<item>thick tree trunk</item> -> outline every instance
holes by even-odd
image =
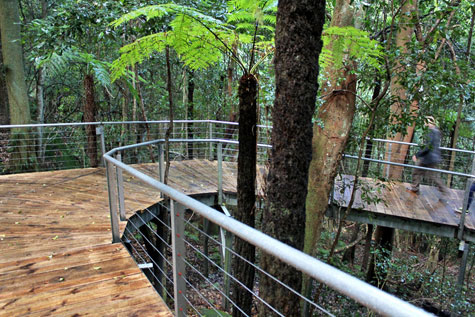
[[[384,287],[387,274],[386,265],[375,265],[378,263],[382,264],[390,259],[393,245],[394,228],[378,226],[375,232],[375,238],[376,252],[372,255],[368,270],[367,272],[366,281],[375,285],[382,288]]]
[[[23,59],[23,55],[21,43],[21,25],[19,13],[19,0],[0,0],[0,27],[2,46],[3,65],[5,73],[5,80],[9,104],[10,124],[28,124],[31,120],[27,88],[26,84]],[[19,164],[23,168],[28,169],[30,165],[34,164],[35,160],[34,152],[31,148],[31,142],[26,140],[30,139],[26,134],[29,133],[29,129],[12,129],[10,138],[11,144],[16,150],[12,155],[11,162],[15,162],[15,169]]]
[[[275,63],[276,77],[276,97],[272,114],[273,122],[271,159],[267,183],[267,204],[263,214],[264,232],[300,250],[303,249],[305,217],[305,200],[308,182],[308,170],[312,153],[312,118],[315,108],[316,96],[318,89],[318,58],[322,47],[321,36],[324,19],[325,1],[288,1],[279,1],[277,14]],[[260,293],[263,299],[286,316],[299,316],[300,312],[299,297],[285,289],[266,276],[262,276],[260,282]],[[261,265],[263,269],[297,291],[301,289],[301,273],[267,254],[262,254]],[[260,312],[262,316],[268,316],[273,314],[262,305]]]
[[[312,147],[312,160],[310,164],[309,175],[308,193],[306,201],[306,220],[304,253],[313,254],[321,232],[321,224],[328,205],[330,193],[340,160],[348,138],[356,107],[356,76],[353,71],[355,67],[351,61],[345,63],[348,65],[336,70],[335,65],[330,65],[324,70],[328,81],[322,85],[322,93],[325,97],[325,102],[320,108],[318,114],[319,123],[314,125]],[[338,0],[335,6],[335,11],[330,25],[343,27],[353,25],[354,13],[350,6],[350,0]],[[303,289],[304,294],[309,294],[311,281],[306,278]],[[330,43],[328,49],[332,49]]]
[[[84,122],[95,122],[96,118],[96,107],[94,89],[94,80],[93,75],[87,74],[84,79],[85,100],[84,111]],[[89,159],[90,167],[98,167],[97,146],[97,139],[95,127],[94,125],[86,125],[87,145],[86,152]]]
[[[238,199],[238,209],[235,216],[236,220],[240,221],[252,227],[255,225],[255,205],[256,197],[255,188],[256,174],[257,126],[257,94],[258,86],[257,79],[251,74],[246,74],[241,77],[239,84],[239,109],[240,113],[239,124],[239,144],[238,167],[237,185]],[[239,258],[235,258],[233,264],[234,276],[248,288],[253,289],[255,271],[253,267]],[[253,296],[246,290],[239,285],[235,283],[233,292],[235,301],[246,314],[251,315],[252,302]],[[236,238],[234,244],[234,250],[251,263],[255,263],[255,247],[241,239]],[[242,316],[243,314],[235,308],[232,316]]]
[[[1,44],[0,47],[0,125],[6,125],[10,123],[9,114],[8,98],[6,85],[4,68],[2,52],[1,48]],[[0,38],[0,44],[1,42],[1,36]]]
[[[407,44],[410,43],[414,28],[413,15],[417,10],[417,1],[406,1],[401,9],[399,23],[400,27],[396,35],[396,46],[399,48],[402,55],[407,54],[408,50]],[[398,60],[395,70],[397,70],[391,81],[391,94],[401,101],[392,104],[390,110],[393,117],[393,123],[397,123],[405,108],[409,108],[409,111],[414,112],[418,110],[418,102],[407,100],[406,91],[405,87],[399,83],[400,79],[398,73],[403,71],[403,67]],[[386,160],[399,163],[404,163],[409,147],[401,144],[387,144]],[[414,131],[414,124],[407,128],[405,134],[399,133],[390,138],[393,140],[398,141],[411,142]],[[387,177],[391,179],[400,179],[404,168],[397,166],[391,166]]]

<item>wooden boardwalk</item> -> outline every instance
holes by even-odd
[[[451,227],[454,231],[459,226],[461,213],[456,211],[462,207],[465,192],[461,190],[449,189],[448,194],[444,197],[439,193],[436,187],[424,185],[421,185],[419,193],[414,193],[406,189],[411,184],[396,182],[381,182],[368,178],[360,178],[359,182],[362,189],[357,190],[354,203],[352,209],[353,216],[357,217],[358,213],[371,213],[369,217],[386,216],[396,219],[406,221],[423,223],[434,226],[434,230],[437,231],[437,226]],[[347,207],[350,199],[352,188],[352,177],[344,177],[344,181],[338,180],[334,193],[334,199],[337,205],[343,207]],[[465,221],[465,229],[473,234],[475,231],[475,214],[467,214]],[[362,191],[369,191],[369,198],[382,200],[373,203],[364,202],[362,198]]]
[[[105,172],[99,168],[23,174],[0,176],[0,316],[18,316],[27,314],[33,316],[88,316],[172,316],[170,311],[155,291],[122,244],[111,244],[111,238]],[[135,196],[126,200],[130,210],[144,208],[156,202],[156,194],[137,183],[127,181],[127,190]]]
[[[105,172],[103,168],[98,168],[9,175],[0,176],[0,316],[15,316],[27,314],[34,316],[60,315],[131,316],[172,316],[170,311],[138,268],[123,244],[111,244],[110,220]],[[386,198],[386,205],[382,204],[363,206],[360,196],[354,205],[374,214],[382,214],[390,217],[429,222],[439,226],[457,226],[459,214],[453,213],[461,204],[463,193],[459,191],[451,191],[449,203],[445,204],[439,203],[437,195],[430,187],[422,186],[420,196],[406,191],[403,184],[387,184],[379,195]],[[169,185],[187,194],[215,194],[217,190],[217,163],[204,160],[172,162]],[[125,200],[128,218],[137,211],[147,208],[160,200],[158,193],[135,178],[124,174]],[[225,163],[223,167],[223,184],[225,192],[232,193],[236,191],[236,172],[235,163]],[[144,164],[136,167],[144,172],[157,177],[157,164]],[[467,218],[467,229],[474,231],[474,214]],[[339,190],[335,190],[335,198],[342,198],[350,189],[346,188],[341,195]],[[121,221],[121,233],[127,224]],[[366,180],[370,186],[377,186],[370,180]]]

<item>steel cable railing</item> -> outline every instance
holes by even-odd
[[[236,232],[226,227],[229,223],[225,222],[221,223],[217,219],[215,214],[211,215],[209,210],[201,205],[197,206],[187,200],[182,201],[182,195],[175,196],[176,192],[168,193],[168,188],[156,180],[158,174],[149,169],[146,175],[125,164],[146,163],[163,159],[163,138],[167,128],[168,121],[160,121],[148,122],[151,134],[147,135],[144,128],[141,132],[133,133],[134,129],[129,127],[142,125],[146,122],[136,121],[137,122],[103,123],[55,124],[16,126],[0,126],[0,132],[6,129],[25,127],[32,128],[43,127],[43,134],[35,132],[22,134],[23,138],[29,142],[37,141],[32,147],[10,144],[5,146],[0,141],[0,174],[3,170],[4,164],[2,153],[19,149],[24,149],[26,153],[38,153],[41,149],[38,140],[39,135],[43,135],[41,146],[45,147],[44,164],[41,168],[31,169],[29,171],[84,167],[88,166],[86,134],[83,129],[85,125],[94,125],[103,129],[98,135],[97,146],[104,153],[108,149],[124,145],[108,153],[105,158],[109,165],[107,169],[110,188],[115,187],[116,193],[110,193],[110,202],[117,201],[122,194],[117,189],[117,180],[119,172],[138,173],[139,179],[161,192],[164,198],[170,199],[182,208],[186,208],[204,217],[209,216],[211,221],[216,223],[226,230],[240,236]],[[235,169],[230,165],[224,165],[222,161],[236,162],[238,152],[237,131],[238,127],[236,123],[214,121],[210,120],[194,121],[183,121],[177,121],[172,136],[187,137],[190,130],[195,136],[197,140],[183,140],[171,139],[170,151],[175,159],[180,160],[193,158],[218,160],[221,155],[221,169]],[[391,155],[389,144],[397,142],[378,139],[373,139],[373,146],[371,156],[363,159],[371,164],[370,171],[374,176],[383,178],[386,170],[383,166],[393,165],[407,169],[417,168],[410,164],[396,163],[384,160]],[[146,220],[141,218],[141,226],[137,226],[133,222],[126,230],[126,234],[134,243],[129,247],[137,249],[134,252],[141,261],[146,262],[147,245],[153,246],[153,240],[146,240],[139,227],[146,226],[154,235],[154,239],[159,239],[155,229]],[[159,241],[168,252],[162,259],[169,270],[159,270],[160,261],[152,261],[153,268],[157,267],[157,271],[150,270],[155,279],[165,275],[168,284],[176,284],[171,276],[174,265],[170,255],[175,253],[173,246],[163,240]],[[455,159],[467,161],[473,160],[475,152],[442,148],[444,158],[449,159],[452,152],[458,153]],[[473,178],[473,172],[467,171],[467,164],[459,164],[451,174],[463,180]],[[193,250],[193,254],[198,254],[208,262],[216,264],[216,270],[232,279],[231,275],[226,269],[204,253],[200,254],[197,250]],[[385,310],[376,304],[358,297],[357,301],[383,314],[390,314],[391,310]],[[260,163],[267,162],[269,146],[261,144],[258,152]],[[64,149],[66,143],[75,145],[74,159],[65,160]],[[266,143],[271,127],[260,127],[259,142]],[[208,239],[213,240],[233,256],[237,256],[233,250],[204,232],[201,235],[208,235]],[[118,221],[111,216],[114,237],[115,241],[119,241],[118,230]],[[343,160],[349,169],[354,167],[354,151],[347,154],[349,160]],[[112,215],[120,211],[122,219],[125,219],[125,211],[119,204],[115,207],[111,204]],[[307,273],[307,269],[313,271],[302,263],[307,263],[305,258],[301,263],[291,264]],[[22,164],[22,159],[11,157],[9,167]],[[126,144],[135,143],[139,140],[146,140],[153,138],[162,139],[129,146]],[[328,283],[353,299],[352,294],[347,294],[342,286]],[[232,140],[219,139],[231,136],[225,131],[233,126]],[[184,296],[177,296],[179,303],[185,302],[190,304],[190,300]],[[167,289],[167,285],[160,285],[166,290],[168,298],[176,298],[170,295],[173,291]],[[452,186],[463,188],[463,181],[457,180]],[[171,208],[162,203],[162,208],[172,215]],[[409,151],[414,152],[415,143],[404,143],[410,147]],[[110,155],[121,152],[122,157],[116,160]],[[123,134],[119,127],[128,125],[129,129]],[[189,241],[184,240],[184,247],[193,249]],[[406,173],[401,180],[410,180],[411,175]],[[185,261],[185,270],[194,271]],[[228,301],[232,299],[223,288],[224,294]],[[259,267],[254,263],[248,263],[258,271]],[[252,238],[253,242],[265,250],[266,246],[260,245]],[[184,225],[184,233],[189,229],[190,225]],[[185,280],[183,285],[190,287],[187,283],[192,281]],[[154,214],[152,210],[145,209],[147,213]],[[317,280],[325,282],[324,278],[320,276]],[[315,307],[325,313],[325,308]],[[166,230],[176,230],[169,226]],[[194,125],[188,130],[188,124]],[[188,150],[194,153],[192,158]],[[160,220],[156,217],[152,217],[156,221]],[[161,226],[168,227],[164,222]],[[393,303],[389,301],[388,307]],[[160,249],[154,251],[159,253]],[[440,170],[433,171],[444,172]]]
[[[270,254],[347,296],[383,315],[411,316],[424,315],[425,312],[378,289],[315,259],[229,217],[165,185],[154,178],[144,174],[120,161],[113,158],[114,153],[128,151],[136,147],[162,143],[163,139],[151,142],[146,142],[139,145],[124,146],[110,151],[104,156],[107,161],[111,188],[117,186],[114,182],[114,169],[122,170],[161,192],[163,197],[170,200],[170,217],[172,221],[172,249],[175,303],[175,311],[177,315],[183,315],[188,303],[191,299],[186,296],[186,290],[189,280],[184,278],[190,273],[187,271],[187,264],[191,263],[188,258],[190,251],[186,240],[186,222],[184,215],[187,209],[207,219],[219,227],[230,232],[254,245],[262,251]],[[170,140],[170,142],[205,142],[223,144],[230,142],[225,140],[210,139],[208,140]],[[117,208],[112,208],[111,218],[117,217]],[[116,225],[114,237],[119,241],[118,230]],[[188,267],[189,272],[193,270]]]

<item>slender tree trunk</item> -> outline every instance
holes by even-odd
[[[45,75],[44,70],[41,66],[37,71],[36,92],[36,98],[38,110],[37,111],[37,123],[42,124],[45,122],[45,112],[44,93],[44,89]],[[43,139],[43,127],[38,127],[38,157],[40,162],[44,164],[46,147]],[[41,3],[42,11],[41,15],[43,19],[47,16],[47,2],[43,0],[39,3]]]
[[[194,73],[193,71],[189,73],[188,83],[187,96],[187,108],[188,120],[194,120],[194,91],[195,87],[194,80]],[[188,123],[188,139],[193,139],[193,123]],[[188,145],[188,157],[189,159],[193,159],[193,143],[192,143]]]
[[[399,21],[400,27],[396,35],[396,45],[400,50],[402,55],[407,54],[408,50],[408,44],[414,31],[414,24],[413,20],[414,15],[417,10],[417,0],[413,1],[406,1],[402,7]],[[401,63],[398,61],[396,65],[396,69],[395,76],[392,77],[391,86],[391,94],[399,99],[399,102],[397,102],[392,105],[390,110],[393,117],[393,123],[397,123],[405,108],[408,107],[411,112],[414,112],[418,110],[418,105],[416,101],[408,101],[405,87],[399,83],[400,79],[398,75],[404,69]],[[387,149],[386,160],[389,160],[389,154],[391,162],[404,163],[409,148],[407,145],[395,144],[391,144],[391,149],[389,152],[389,143]],[[398,133],[393,137],[391,137],[392,140],[399,141],[410,142],[414,132],[414,123],[408,127],[405,134]],[[388,178],[393,179],[400,179],[404,168],[397,166],[390,166]]]
[[[302,251],[304,240],[305,210],[305,200],[308,182],[308,170],[312,155],[312,118],[315,108],[316,96],[318,89],[318,58],[322,47],[321,36],[324,19],[325,1],[279,1],[277,14],[275,63],[276,77],[276,97],[272,114],[273,122],[271,159],[267,183],[267,204],[263,214],[264,232]],[[266,276],[262,276],[260,282],[260,291],[262,298],[286,316],[299,316],[300,312],[299,298]],[[301,273],[276,259],[264,253],[261,260],[262,268],[298,292],[301,288],[302,280]],[[268,316],[273,314],[262,305],[260,310],[262,316]]]
[[[36,94],[36,98],[38,110],[37,117],[37,123],[41,124],[45,122],[45,113],[44,92],[44,88],[45,76],[43,68],[39,68],[37,73]],[[38,157],[40,162],[44,164],[45,156],[45,149],[43,137],[43,127],[38,127]]]
[[[93,75],[87,74],[84,79],[85,100],[84,111],[84,122],[95,122],[96,118],[96,108],[94,88],[94,80]],[[86,153],[89,159],[90,167],[98,167],[97,146],[97,139],[95,127],[94,125],[86,125],[87,145]]]
[[[235,216],[236,220],[240,221],[252,227],[255,225],[255,213],[256,191],[255,193],[256,171],[257,129],[257,99],[258,83],[256,78],[251,74],[246,74],[241,77],[239,84],[239,144],[238,167],[237,185],[238,199],[238,209]],[[233,264],[234,276],[248,288],[253,289],[255,271],[253,267],[241,259],[236,257]],[[235,283],[233,292],[235,301],[246,314],[251,315],[253,295],[236,283]],[[240,238],[236,238],[234,242],[234,250],[248,261],[255,264],[255,247]],[[243,314],[235,308],[232,316],[242,316]]]
[[[369,138],[366,142],[365,154],[365,158],[371,158],[373,146],[373,143],[371,139],[373,137],[374,125],[372,125],[370,130],[368,133]],[[376,78],[375,85],[373,92],[372,100],[374,100],[380,95],[381,89],[381,80],[380,78]],[[362,177],[366,177],[368,175],[369,171],[370,161],[365,161],[363,162],[362,173]]]
[[[361,271],[363,272],[367,270],[369,258],[370,257],[371,243],[373,231],[373,225],[371,224],[367,224],[367,231],[365,239],[365,244],[363,257],[361,267]]]
[[[355,65],[351,62],[337,70],[334,65],[330,65],[324,70],[328,80],[322,87],[322,93],[325,97],[325,103],[319,108],[318,116],[319,124],[315,124],[313,129],[312,152],[312,160],[310,164],[309,175],[308,194],[306,200],[306,219],[304,252],[313,255],[316,244],[320,236],[323,218],[328,206],[328,202],[334,179],[348,138],[356,107],[356,76],[354,72]],[[354,13],[348,0],[337,0],[331,26],[347,26],[354,25]],[[310,278],[305,278],[303,290],[304,294],[309,295],[311,284]],[[327,48],[332,50],[331,43]]]
[[[147,141],[151,141],[152,139],[149,124],[148,125],[147,120],[148,122],[146,109],[145,107],[141,89],[140,84],[141,83],[137,82],[136,87],[137,93],[139,97],[139,103],[141,108],[142,114],[142,119],[145,123]],[[149,147],[148,145],[151,162],[155,163],[154,153],[153,148],[150,144]],[[136,67],[136,77],[138,77],[138,70]]]
[[[169,106],[169,126],[166,132],[165,137],[165,149],[166,163],[164,179],[164,183],[167,184],[168,180],[170,165],[169,155],[170,151],[170,145],[169,140],[173,130],[174,119],[173,100],[172,87],[172,83],[170,59],[169,47],[167,46],[165,50],[166,54],[167,79],[167,86]]]
[[[0,0],[0,27],[2,46],[3,65],[5,73],[5,80],[9,104],[10,124],[28,124],[31,120],[27,88],[25,75],[21,42],[21,25],[19,13],[19,0]],[[21,165],[21,168],[28,169],[30,165],[34,165],[35,159],[34,151],[31,148],[32,142],[26,141],[31,138],[27,136],[29,129],[12,129],[10,138],[11,144],[16,150],[12,155],[11,162],[21,162],[14,165]]]

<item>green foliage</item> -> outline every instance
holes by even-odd
[[[254,49],[266,50],[273,42],[273,38],[275,18],[275,2],[259,1],[230,1],[228,6],[227,21],[215,18],[206,14],[195,8],[173,4],[168,4],[150,6],[128,13],[111,24],[114,28],[133,19],[143,17],[148,21],[152,19],[168,16],[172,18],[171,22],[166,26],[164,31],[143,37],[121,49],[121,57],[112,63],[112,75],[113,81],[124,75],[127,67],[142,62],[146,59],[151,57],[154,53],[163,51],[166,46],[172,47],[178,54],[184,64],[194,70],[207,68],[215,64],[225,55],[235,58],[243,71],[247,70],[240,54],[236,54],[232,47],[235,42],[241,45],[252,44]],[[249,70],[255,65],[251,62]],[[263,54],[264,59],[268,54]]]
[[[382,48],[378,41],[371,40],[368,33],[350,26],[346,27],[339,27],[335,26],[329,28],[324,31],[322,36],[324,45],[320,57],[320,61],[322,68],[332,64],[337,69],[342,67],[345,62],[359,60],[357,61],[363,62],[377,69],[379,69],[382,63],[382,58],[384,55]]]
[[[43,68],[48,76],[55,77],[60,76],[76,65],[86,65],[86,72],[92,74],[97,81],[104,87],[111,89],[111,81],[109,71],[110,64],[96,59],[95,56],[89,53],[83,52],[73,46],[72,48],[64,51],[60,55],[55,52],[36,60],[36,66]]]

